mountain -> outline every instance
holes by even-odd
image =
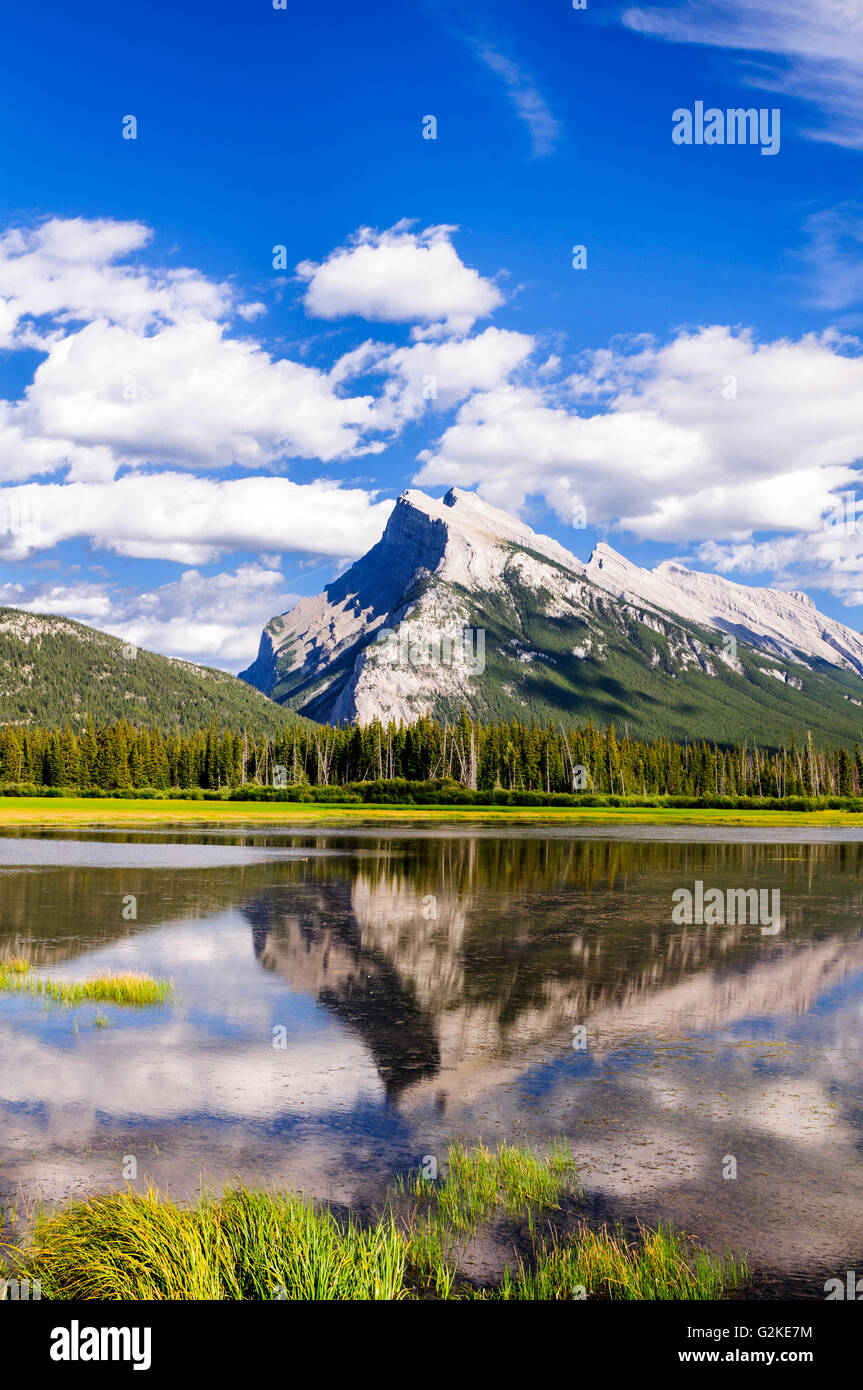
[[[67,619],[4,607],[0,609],[0,722],[49,725],[79,724],[91,714],[98,723],[126,718],[144,726],[196,728],[215,722],[236,727],[248,726],[257,733],[274,732],[284,727],[287,713],[228,673],[132,648],[119,639]]]
[[[706,627],[715,628],[783,659],[795,662],[802,653],[863,675],[863,638],[846,626],[817,612],[813,600],[804,593],[751,587],[731,582],[717,575],[696,572],[673,562],[664,562],[651,571],[635,566],[602,542],[595,549],[584,572],[596,583],[621,598],[647,604],[656,611],[668,611]]]
[[[667,562],[648,572],[601,543],[586,564],[556,542],[467,491],[454,488],[440,501],[409,489],[396,502],[381,540],[332,585],[266,624],[256,660],[241,677],[283,705],[319,721],[411,719],[427,711],[441,718],[456,718],[463,705],[477,718],[520,717],[627,725],[634,735],[778,744],[809,730],[819,740],[853,744],[863,733],[863,639],[848,628],[819,614],[806,594],[743,586]]]

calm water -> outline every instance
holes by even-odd
[[[852,832],[661,829],[486,829],[460,826],[419,829],[21,834],[0,838],[0,956],[23,954],[52,977],[83,978],[101,969],[145,971],[175,980],[175,1004],[151,1011],[102,1010],[111,1026],[96,1027],[94,1009],[67,1010],[0,995],[0,1194],[52,1197],[122,1185],[124,1157],[137,1158],[138,1187],[151,1180],[181,1196],[236,1174],[363,1206],[379,1198],[393,1170],[443,1152],[449,1136],[541,1144],[566,1134],[596,1213],[624,1219],[671,1219],[716,1248],[745,1250],[766,1276],[763,1288],[823,1298],[823,1279],[863,1265],[863,842]],[[783,911],[779,933],[764,936],[759,926],[677,926],[672,923],[672,892],[699,879],[709,887],[778,887]],[[726,1155],[737,1159],[737,1180],[722,1178]],[[586,1048],[573,1048],[573,1028],[586,1027]]]

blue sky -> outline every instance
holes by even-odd
[[[450,484],[474,488],[586,558],[598,537],[649,566],[668,556],[748,582],[807,589],[825,612],[863,627],[863,545],[856,520],[857,462],[863,453],[862,273],[863,18],[840,0],[777,0],[761,14],[744,0],[690,0],[685,4],[478,3],[414,0],[369,5],[256,2],[135,8],[92,3],[75,10],[51,2],[7,17],[0,123],[0,602],[72,616],[157,650],[239,670],[254,654],[261,624],[301,593],[315,592],[378,538],[394,497],[409,485],[440,495]],[[780,146],[675,144],[672,114],[701,101],[706,108],[780,111]],[[573,269],[573,246],[586,247],[586,269]]]

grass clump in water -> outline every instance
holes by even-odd
[[[236,1188],[228,1189],[220,1199],[206,1198],[190,1209],[181,1208],[151,1189],[145,1194],[125,1192],[72,1203],[68,1208],[41,1221],[28,1264],[41,1283],[42,1296],[55,1299],[184,1300],[372,1300],[405,1298],[406,1241],[391,1219],[383,1219],[367,1230],[351,1221],[341,1224],[333,1214],[291,1195]]]
[[[724,1264],[668,1228],[640,1228],[636,1239],[628,1239],[620,1228],[591,1230],[583,1221],[572,1235],[536,1234],[535,1215],[559,1209],[564,1195],[581,1193],[567,1145],[557,1143],[546,1158],[502,1143],[493,1152],[481,1144],[471,1149],[456,1143],[449,1146],[446,1175],[437,1183],[415,1173],[395,1181],[403,1211],[390,1206],[367,1226],[285,1192],[229,1187],[220,1198],[207,1194],[191,1207],[180,1207],[151,1188],[142,1194],[129,1191],[75,1201],[55,1213],[38,1217],[30,1247],[16,1251],[30,1278],[39,1278],[43,1297],[52,1299],[187,1300],[317,1300],[484,1299],[551,1300],[589,1298],[653,1300],[717,1298],[747,1278],[746,1265],[729,1260]],[[481,1227],[500,1216],[519,1219],[527,1226],[529,1255],[514,1273],[506,1266],[496,1287],[477,1290],[460,1270],[459,1255]]]
[[[440,1182],[424,1177],[421,1171],[396,1181],[397,1189],[409,1196],[425,1200],[444,1224],[453,1231],[468,1234],[475,1232],[479,1226],[499,1214],[513,1218],[559,1207],[562,1195],[580,1193],[574,1162],[565,1141],[556,1141],[546,1159],[538,1158],[532,1151],[502,1142],[492,1151],[481,1143],[470,1149],[457,1142],[451,1142],[447,1153],[445,1178]]]
[[[30,963],[22,958],[0,961],[0,992],[23,993],[35,998],[42,997],[67,1007],[91,1002],[143,1007],[163,1004],[173,999],[173,981],[159,979],[137,972],[101,973],[83,982],[67,982],[41,978],[32,974]]]
[[[589,1297],[613,1300],[715,1300],[729,1289],[736,1289],[749,1277],[745,1261],[720,1260],[691,1242],[687,1237],[659,1224],[655,1231],[639,1225],[638,1237],[629,1240],[620,1227],[595,1231],[583,1224],[575,1234],[562,1240],[555,1236],[540,1244],[531,1268],[522,1263],[515,1277],[506,1269],[500,1288],[482,1294],[489,1298],[524,1300],[578,1300]]]
[[[12,957],[1,963],[0,964],[0,970],[4,969],[13,975],[22,975],[28,973],[30,969],[30,962],[26,958],[20,957]]]
[[[470,1149],[460,1142],[450,1142],[445,1163],[445,1175],[440,1181],[426,1177],[421,1169],[396,1179],[395,1190],[413,1202],[409,1220],[409,1261],[412,1274],[420,1286],[433,1291],[438,1298],[449,1298],[456,1283],[459,1256],[478,1230],[498,1216],[526,1221],[532,1234],[537,1213],[559,1209],[563,1196],[580,1194],[574,1162],[565,1141],[555,1141],[548,1156],[541,1159],[530,1150],[501,1142],[493,1151],[481,1143]]]

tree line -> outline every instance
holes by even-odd
[[[81,729],[0,724],[0,783],[50,787],[218,789],[276,785],[322,787],[396,779],[430,782],[450,780],[472,790],[558,793],[576,790],[626,796],[858,796],[863,788],[863,754],[859,748],[814,748],[811,736],[792,733],[788,745],[768,750],[746,742],[725,746],[704,742],[645,741],[588,724],[576,727],[513,720],[487,724],[462,714],[453,724],[422,717],[409,724],[391,722],[339,727],[293,723],[276,735],[252,735],[249,730],[216,726],[192,731],[144,728],[129,721],[96,724],[91,717]]]

